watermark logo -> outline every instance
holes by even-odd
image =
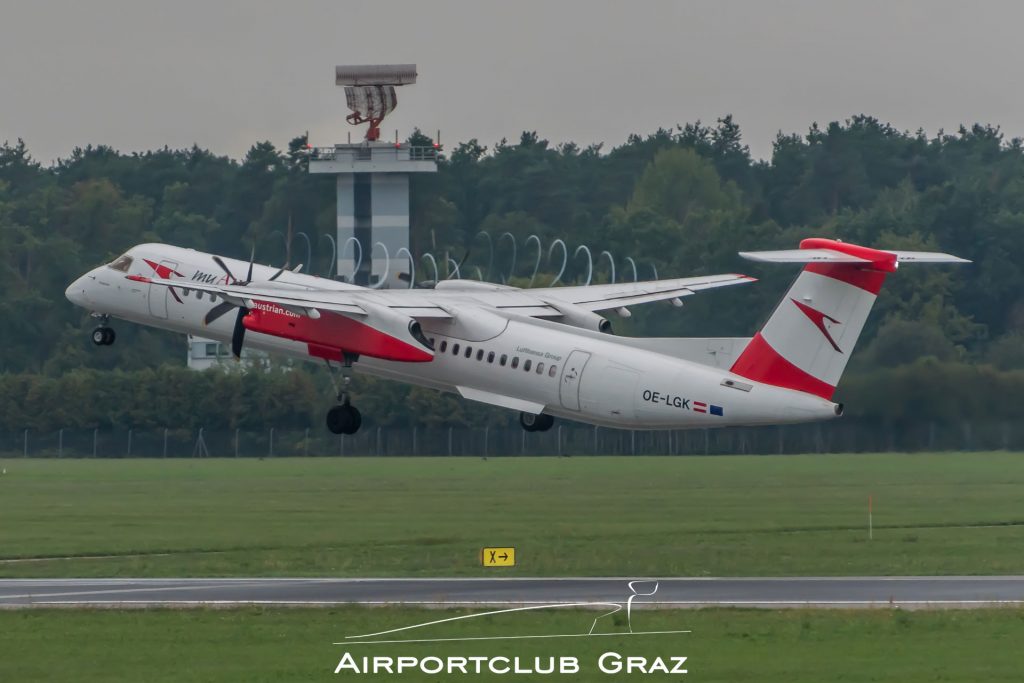
[[[653,596],[658,592],[659,582],[635,580],[626,584],[629,593],[624,602],[588,601],[519,606],[433,620],[375,632],[350,635],[333,644],[350,648],[357,646],[494,641],[513,641],[658,636],[692,633],[687,629],[665,630],[634,630],[633,622],[634,600]],[[568,654],[544,657],[470,656],[460,655],[419,657],[410,655],[396,656],[365,655],[359,657],[346,649],[335,668],[335,674],[397,674],[418,672],[429,675],[480,674],[579,674],[582,665],[578,657]],[[577,632],[445,637],[430,637],[430,631],[445,624],[483,619],[491,620],[496,616],[535,611],[567,608],[598,609],[603,611],[592,619],[588,629]],[[626,656],[618,652],[604,652],[595,662],[597,672],[608,674],[685,674],[687,657],[678,655],[651,657]],[[625,630],[599,631],[599,623],[625,611]]]

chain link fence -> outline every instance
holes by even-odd
[[[0,433],[0,457],[100,458],[362,456],[548,456],[611,455],[708,455],[915,451],[1024,450],[1024,427],[1007,421],[924,422],[907,424],[887,424],[846,419],[834,422],[804,425],[676,431],[632,431],[592,427],[571,423],[558,423],[548,432],[528,433],[518,428],[369,428],[348,436],[332,435],[323,428],[288,430],[269,428],[265,431],[152,429],[64,429],[46,433],[28,430]]]

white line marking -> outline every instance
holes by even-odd
[[[130,593],[213,589],[229,587],[240,587],[255,588],[265,587],[271,584],[263,585],[259,583],[248,583],[235,586],[218,584],[202,585],[176,585],[154,587],[150,586],[134,588],[114,588],[78,591],[40,593],[8,594],[0,594],[0,601],[14,599],[30,599],[36,597],[59,597],[97,595],[112,595]],[[130,585],[127,581],[124,585]]]
[[[683,576],[671,577],[657,576],[636,578],[607,576],[599,577],[524,576],[520,577],[427,577],[417,578],[381,577],[188,577],[64,578],[51,579],[29,578],[0,578],[0,586],[9,583],[29,583],[52,584],[75,583],[182,582],[218,582],[229,584],[252,582],[294,582],[361,583],[370,582],[393,583],[405,582],[413,583],[456,582],[479,583],[490,583],[546,581],[555,583],[576,582],[646,581],[681,582],[729,582],[752,581],[792,582],[819,581],[823,582],[852,581],[1024,581],[1024,575],[926,575],[908,576],[781,576]]]
[[[118,600],[114,601],[92,600],[40,600],[29,603],[0,604],[0,609],[7,607],[28,607],[36,605],[54,605],[83,606],[98,605],[207,606],[287,605],[296,606],[382,606],[386,607],[417,606],[436,606],[442,608],[533,604],[541,601],[485,601],[399,600],[392,601],[380,600],[349,601],[329,600],[255,600]],[[725,600],[665,601],[642,603],[644,607],[655,607],[676,605],[693,606],[794,606],[798,607],[829,606],[877,606],[882,607],[908,605],[936,606],[947,605],[1024,605],[1024,599],[920,600],[878,600]]]

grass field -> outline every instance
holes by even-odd
[[[683,680],[744,682],[898,681],[905,683],[929,681],[1021,681],[1020,643],[1024,638],[1024,610],[997,610],[930,612],[870,611],[748,611],[742,610],[644,611],[633,614],[634,629],[693,631],[687,634],[429,644],[333,646],[347,635],[407,625],[451,615],[436,611],[348,608],[335,610],[164,610],[144,611],[36,610],[0,613],[0,681],[74,681],[84,683],[115,681],[253,681],[370,680],[565,680],[608,681],[628,678],[599,672],[597,661],[608,650],[627,656],[686,656],[688,675],[632,677],[647,680]],[[346,650],[354,656],[519,656],[521,662],[532,663],[534,657],[576,656],[580,663],[580,675],[484,675],[426,676],[418,672],[376,676],[332,673]],[[432,631],[440,637],[587,632],[596,613],[556,611],[474,621],[473,625]],[[599,631],[620,632],[624,625],[608,623]]]
[[[401,576],[552,575],[672,576],[685,575],[1024,574],[1024,455],[1005,453],[953,454],[681,458],[335,459],[199,460],[4,460],[0,485],[0,576],[220,576],[243,575]],[[482,570],[478,565],[479,548],[485,545],[516,545],[520,564],[512,570]],[[867,539],[868,495],[874,499],[874,540]]]

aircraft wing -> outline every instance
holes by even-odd
[[[314,311],[326,311],[353,316],[367,316],[374,305],[383,306],[412,318],[452,318],[452,311],[460,305],[468,304],[535,317],[559,317],[562,313],[558,304],[571,304],[589,311],[598,311],[657,301],[689,296],[701,290],[751,282],[755,279],[738,273],[630,283],[523,289],[470,281],[445,281],[445,286],[437,289],[385,290],[354,288],[341,290],[295,286],[286,283],[216,284],[131,275],[130,279],[188,291],[210,292],[237,306],[251,307],[257,301],[275,304],[295,314],[316,317]]]
[[[351,292],[360,292],[364,290],[344,290],[340,291],[300,288],[284,285],[262,285],[213,284],[182,280],[174,280],[134,275],[129,275],[127,279],[181,290],[207,292],[219,296],[228,302],[240,307],[251,307],[251,301],[261,301],[276,304],[287,310],[300,315],[308,315],[313,309],[317,309],[351,315],[366,315],[366,310],[354,301]]]
[[[630,283],[626,283],[529,289],[525,291],[543,300],[551,299],[575,305],[591,311],[598,311],[663,300],[685,297],[702,290],[751,282],[757,279],[739,274],[714,275]]]

